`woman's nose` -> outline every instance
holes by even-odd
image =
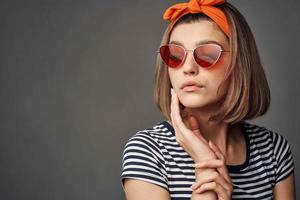
[[[197,75],[199,70],[198,64],[195,61],[193,55],[193,51],[188,51],[186,57],[182,66],[182,67],[184,74],[191,75]]]

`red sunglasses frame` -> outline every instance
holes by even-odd
[[[183,47],[183,46],[175,44],[167,44],[160,47],[159,50],[155,51],[158,53],[160,53],[160,55],[164,63],[168,66],[172,68],[177,68],[181,66],[182,66],[185,61],[188,51],[192,51],[193,53],[193,57],[196,63],[201,67],[206,69],[210,68],[216,64],[220,58],[223,51],[224,52],[231,52],[227,50],[224,50],[222,46],[218,44],[212,43],[208,43],[206,44],[202,44],[198,46],[194,49],[192,50],[188,50]],[[208,46],[214,46],[218,48],[219,50],[219,54],[217,58],[210,66],[206,67],[201,66],[196,60],[195,57],[195,50],[200,47],[206,46],[210,45]],[[184,55],[180,64],[177,65],[179,66],[174,67],[170,66],[166,63],[162,57],[162,53],[161,52],[163,47],[167,47],[165,46],[176,46],[180,48],[184,51]]]

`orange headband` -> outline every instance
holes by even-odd
[[[163,16],[163,19],[171,21],[170,30],[178,19],[179,19],[183,16],[189,13],[195,14],[196,13],[202,13],[206,15],[211,18],[214,22],[218,24],[218,25],[227,36],[230,37],[230,32],[228,22],[226,17],[224,13],[221,9],[213,6],[222,4],[226,1],[224,0],[190,0],[190,2],[186,3],[179,3],[172,6],[168,8],[165,12]]]

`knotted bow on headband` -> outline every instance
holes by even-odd
[[[224,0],[191,0],[190,2],[186,3],[179,3],[172,6],[167,9],[162,17],[166,20],[170,20],[171,22],[170,29],[172,28],[176,21],[182,17],[183,16],[189,13],[195,14],[196,13],[202,13],[206,15],[212,19],[215,23],[217,23],[224,33],[229,37],[230,37],[230,32],[228,22],[226,17],[223,11],[220,9],[213,6],[222,4],[226,1]]]

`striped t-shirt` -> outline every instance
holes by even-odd
[[[166,121],[156,123],[153,127],[138,132],[129,139],[124,149],[121,179],[122,185],[125,178],[132,178],[142,180],[160,186],[168,191],[172,200],[187,200],[191,198],[192,190],[190,187],[195,181],[195,172],[193,166],[194,162],[192,159],[176,141],[174,128]],[[273,199],[272,188],[280,181],[284,179],[294,171],[294,163],[290,146],[285,138],[277,133],[260,126],[249,123],[251,122],[242,121],[241,126],[246,139],[247,151],[246,160],[242,165],[227,166],[233,185],[232,199]]]

